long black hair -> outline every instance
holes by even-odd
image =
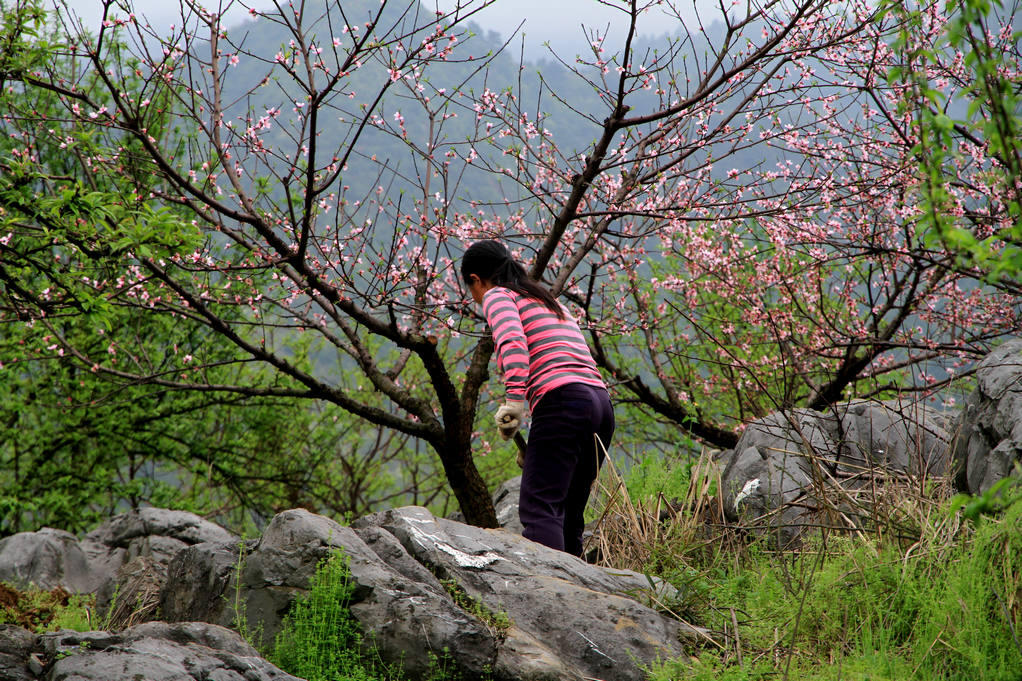
[[[564,310],[550,291],[545,287],[531,278],[520,264],[514,260],[504,245],[494,240],[484,240],[472,244],[466,251],[461,262],[461,271],[465,282],[469,284],[469,277],[474,274],[482,280],[488,281],[494,285],[504,287],[522,295],[536,299],[552,311],[561,319],[565,318]]]

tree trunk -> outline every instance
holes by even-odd
[[[475,526],[485,528],[497,528],[498,523],[491,495],[473,460],[471,448],[471,437],[457,437],[453,431],[461,429],[448,428],[445,439],[432,443],[442,462],[447,479],[456,498],[466,522]]]

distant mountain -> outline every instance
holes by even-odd
[[[451,62],[432,64],[421,84],[436,102],[438,90],[481,93],[486,87],[493,91],[514,90],[533,121],[538,109],[545,117],[543,126],[552,132],[561,150],[576,156],[598,137],[600,129],[552,98],[551,90],[580,111],[591,112],[598,121],[606,116],[595,93],[559,63],[543,62],[542,77],[547,84],[540,85],[540,69],[533,63],[520,64],[515,54],[502,49],[499,35],[469,24],[472,34],[457,47]],[[224,98],[231,103],[229,119],[244,118],[248,110],[256,119],[270,109],[282,111],[265,137],[268,145],[285,151],[295,145],[287,138],[300,136],[294,113],[295,102],[305,96],[278,68],[277,76],[259,87],[278,53],[287,54],[294,36],[286,25],[263,17],[232,28],[228,36],[259,58],[242,60],[232,71]],[[425,170],[412,164],[408,146],[402,139],[374,130],[366,130],[357,147],[360,153],[388,163],[396,178],[378,178],[379,168],[366,158],[354,158],[342,180],[353,197],[363,196],[381,181],[386,181],[388,192],[414,191],[414,178]],[[317,145],[322,160],[347,149],[350,121],[358,114],[360,105],[370,105],[380,86],[389,77],[385,65],[367,62],[347,79],[346,89],[355,91],[355,98],[335,97],[336,107],[323,110],[332,118],[321,122]],[[422,108],[408,96],[407,89],[395,83],[375,111],[391,124],[399,111],[411,141],[425,147],[430,123]],[[482,201],[503,201],[510,187],[500,187],[493,175],[469,169],[459,197]],[[456,142],[469,138],[476,123],[474,114],[463,99],[454,118],[433,123],[442,130],[441,141]],[[307,38],[329,53],[335,33],[340,36],[344,21],[336,9],[311,26]],[[344,2],[345,16],[363,19],[379,8],[378,2]],[[384,26],[399,25],[407,19],[391,8],[380,23]],[[307,2],[307,16],[317,17],[323,14],[324,2]],[[487,55],[493,55],[484,70],[479,70]],[[486,145],[479,145],[476,152],[486,154]],[[280,158],[281,167],[291,161]],[[492,161],[499,162],[499,156],[489,156]]]
[[[563,64],[552,59],[521,63],[513,47],[504,50],[500,36],[469,23],[471,34],[458,45],[450,62],[433,64],[421,84],[427,94],[442,90],[480,93],[486,88],[495,91],[512,90],[531,121],[541,116],[542,127],[550,131],[563,158],[575,159],[577,168],[602,131],[599,124],[610,112],[593,87]],[[237,119],[250,109],[256,118],[268,110],[279,109],[281,113],[265,136],[268,144],[284,151],[295,147],[287,138],[301,136],[292,110],[305,95],[278,70],[277,76],[259,87],[278,53],[288,55],[293,34],[284,23],[263,17],[231,28],[228,35],[259,58],[243,60],[232,70],[225,95],[233,104],[229,117]],[[405,140],[372,129],[364,131],[356,150],[364,156],[352,158],[342,181],[352,199],[362,198],[380,184],[394,201],[403,191],[409,195],[404,200],[421,196],[415,182],[426,173],[424,160],[415,158]],[[335,107],[322,110],[330,119],[320,120],[317,147],[320,160],[342,155],[349,145],[350,121],[358,115],[360,105],[371,105],[381,83],[389,77],[384,64],[367,63],[353,72],[345,84],[356,96],[335,98]],[[334,36],[348,41],[342,30],[346,19],[362,23],[381,7],[376,0],[345,0],[341,17],[340,3],[311,0],[305,4],[307,17],[320,17],[307,28],[306,39],[324,48],[324,56],[331,53]],[[479,164],[465,167],[459,188],[437,188],[457,207],[464,208],[467,200],[501,203],[528,199],[513,183],[477,169]],[[430,123],[420,106],[410,99],[406,89],[395,83],[375,111],[391,124],[399,111],[410,140],[424,147]],[[731,152],[714,170],[714,176],[724,177],[730,168],[750,168],[774,164],[785,156],[781,151],[759,145]],[[468,139],[476,122],[469,103],[459,100],[455,118],[432,122],[441,129],[440,142],[454,143]],[[719,23],[698,34],[674,57],[692,70],[712,44],[719,44],[724,28]],[[650,60],[658,50],[661,55],[669,45],[663,37],[646,44],[637,40],[634,52],[637,62]],[[401,11],[403,6],[387,3],[380,26],[400,26],[417,18]],[[654,110],[658,102],[652,92],[631,95],[632,115]],[[477,152],[497,165],[510,161],[485,145],[477,145]],[[419,24],[432,14],[421,4],[417,8]],[[280,158],[279,169],[293,163],[293,159]],[[605,56],[617,51],[618,45],[607,45]],[[613,68],[606,78],[613,84],[617,81]],[[425,34],[419,34],[412,43],[417,44]],[[280,196],[282,187],[270,188]],[[381,176],[381,162],[388,168]],[[707,146],[707,153],[719,151]]]

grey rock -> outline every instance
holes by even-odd
[[[806,452],[833,454],[834,442],[828,431],[833,430],[834,422],[822,414],[804,409],[787,413],[773,413],[748,425],[729,457],[721,477],[725,513],[733,520],[740,519],[760,532],[776,533],[778,544],[787,546],[798,537],[805,523],[803,508],[798,502],[810,491],[814,466],[828,466],[825,456],[807,457]]]
[[[323,516],[317,515],[301,509],[294,509],[277,514],[265,529],[258,545],[260,549],[287,550],[297,546],[311,545],[321,547],[335,547],[344,545],[344,539],[351,540],[353,534],[351,529]]]
[[[977,387],[965,400],[965,405],[956,424],[957,435],[953,452],[953,459],[959,471],[956,481],[959,488],[972,494],[982,494],[1003,478],[1012,473],[1022,459],[1022,339],[1015,339],[1005,343],[986,356],[979,364],[975,372]]]
[[[11,625],[0,625],[0,677],[6,681],[35,681],[42,670],[42,663],[35,651],[38,646],[39,636],[23,628]]]
[[[324,517],[298,509],[282,512],[272,519],[260,540],[249,547],[244,556],[238,556],[237,547],[229,544],[200,544],[183,551],[173,560],[161,604],[164,619],[203,620],[236,627],[241,623],[258,637],[262,648],[271,646],[295,597],[305,592],[320,562],[342,550],[356,586],[352,609],[375,646],[391,661],[401,661],[411,673],[425,672],[429,653],[461,645],[485,634],[485,627],[457,607],[431,572],[408,556],[399,543],[385,532],[370,530],[364,532],[365,537]]]
[[[499,526],[520,536],[524,530],[519,517],[519,499],[521,487],[521,476],[519,475],[502,483],[493,494],[493,501]]]
[[[103,614],[112,594],[118,591],[117,572],[123,566],[141,556],[165,566],[176,553],[190,545],[204,541],[237,541],[230,532],[192,513],[164,509],[146,508],[115,516],[80,539],[70,533],[50,528],[17,534],[0,540],[0,581],[7,581],[23,589],[32,584],[40,588],[49,589],[59,586],[75,593],[99,593],[98,610]]]
[[[144,546],[151,543],[153,538],[166,538],[176,540],[182,545],[190,545],[206,542],[223,542],[237,540],[234,535],[220,526],[190,512],[147,507],[135,510],[116,516],[105,522],[87,534],[85,538],[112,547],[119,547],[133,550],[132,558],[138,555],[159,553],[155,551],[145,551]]]
[[[285,511],[273,518],[260,540],[240,559],[230,544],[197,544],[179,553],[172,562],[162,600],[164,615],[230,624],[232,614],[243,610],[248,630],[261,633],[263,646],[273,641],[294,598],[305,592],[318,563],[339,550],[347,559],[353,590],[349,609],[367,635],[366,642],[386,661],[401,664],[413,679],[427,674],[429,655],[447,651],[465,679],[480,678],[489,673],[494,680],[600,678],[608,681],[644,679],[641,667],[658,658],[682,653],[682,639],[707,635],[660,614],[651,603],[670,596],[672,589],[633,572],[604,570],[504,530],[484,530],[433,516],[423,508],[409,507],[369,515],[347,528],[303,510]],[[475,609],[463,607],[467,598],[478,604]]]
[[[565,553],[544,547],[505,530],[486,530],[432,517],[424,508],[406,507],[367,516],[354,524],[356,531],[378,527],[393,535],[413,558],[444,580],[450,580],[493,613],[505,613],[511,624],[505,633],[491,635],[496,645],[496,656],[488,663],[496,678],[531,678],[542,669],[547,678],[645,679],[640,667],[659,657],[680,655],[682,637],[698,637],[700,633],[664,616],[641,601],[664,598],[672,589],[661,583],[652,583],[644,576],[630,571],[601,569]]]
[[[19,533],[0,540],[0,581],[7,582],[22,589],[34,586],[40,589],[49,590],[59,586],[76,593],[95,591],[103,577],[92,570],[87,556],[74,535],[65,531],[44,527],[40,531]]]
[[[234,631],[208,623],[177,623],[150,622],[116,633],[63,631],[40,636],[37,646],[46,662],[45,681],[177,681],[300,681],[266,661]]]
[[[82,633],[67,630],[39,635],[18,627],[0,625],[0,677],[6,681],[189,681],[301,681],[269,663],[236,632],[209,623],[176,623],[150,622],[115,633],[96,631]]]
[[[111,518],[84,536],[81,541],[81,546],[88,556],[93,570],[109,579],[120,567],[140,557],[145,557],[165,566],[176,553],[187,546],[204,541],[227,541],[233,539],[233,535],[224,529],[189,512],[143,507]]]
[[[866,402],[849,403],[841,417],[841,438],[838,454],[839,469],[853,476],[859,473],[877,470],[904,472],[913,475],[945,475],[950,469],[950,446],[951,438],[941,413],[923,403],[910,401]]]
[[[201,543],[186,548],[176,554],[167,567],[167,576],[160,593],[159,612],[162,619],[169,622],[190,621],[201,621],[234,627],[237,619],[235,609],[238,604],[232,585],[245,548],[255,543],[243,544],[232,542],[218,543]]]
[[[724,511],[732,521],[742,519],[745,525],[761,533],[766,532],[777,533],[779,545],[786,546],[799,536],[804,523],[801,507],[796,505],[811,488],[811,480],[803,467],[804,461],[799,455],[746,445],[729,463],[722,478],[722,486],[725,491]]]
[[[772,535],[780,547],[791,546],[799,540],[806,529],[816,524],[814,514],[819,507],[820,495],[839,487],[850,489],[866,484],[876,473],[894,473],[921,476],[946,475],[950,469],[950,438],[946,416],[922,404],[907,401],[873,402],[857,401],[839,406],[827,413],[804,410],[776,412],[749,424],[733,450],[722,455],[725,466],[721,479],[724,511],[729,519],[737,521],[757,533]]]

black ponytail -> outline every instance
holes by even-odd
[[[470,275],[474,275],[495,285],[503,287],[539,301],[552,311],[561,319],[565,318],[564,310],[550,291],[545,287],[531,278],[520,264],[514,260],[506,248],[499,242],[492,240],[485,240],[474,243],[466,251],[461,262],[461,270],[464,280],[468,284]]]

